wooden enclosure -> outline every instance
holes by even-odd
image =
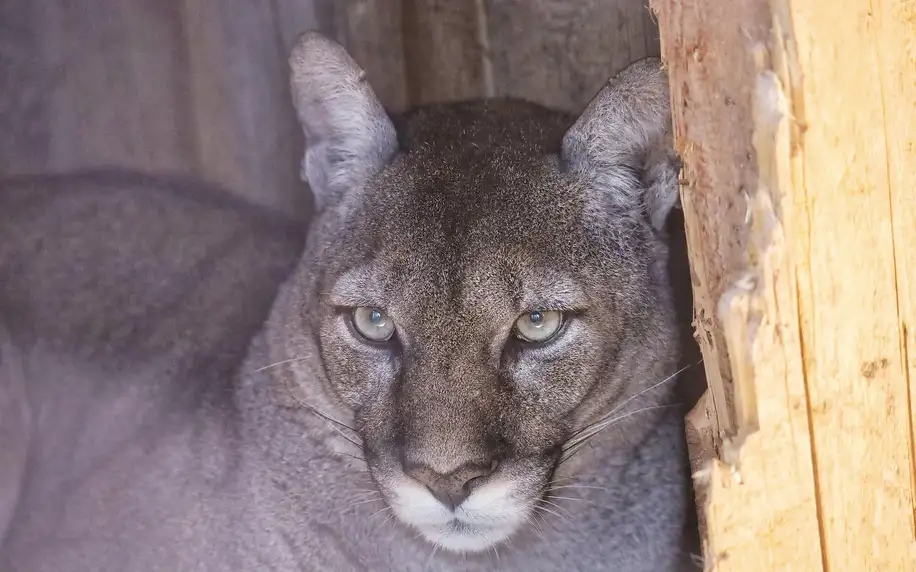
[[[306,191],[297,178],[302,141],[288,93],[287,58],[297,34],[315,28],[343,43],[362,66],[384,105],[396,112],[414,104],[493,95],[512,95],[577,112],[610,76],[637,59],[659,53],[657,28],[643,0],[227,0],[83,0],[65,3],[30,0],[0,0],[0,174],[68,170],[87,166],[118,165],[153,171],[190,173],[218,183],[257,202],[285,209],[305,209]]]
[[[510,94],[574,112],[582,107],[609,77],[636,59],[661,53],[669,70],[676,142],[684,162],[682,198],[694,295],[694,325],[710,387],[687,420],[709,570],[728,572],[916,571],[916,467],[914,439],[916,336],[916,1],[905,0],[650,0],[597,0],[90,0],[66,3],[25,0],[0,0],[0,175],[107,165],[194,174],[268,206],[305,212],[307,194],[297,175],[302,143],[289,98],[285,57],[301,29],[319,29],[342,42],[360,62],[387,108],[397,111],[418,103]]]
[[[722,571],[916,571],[914,418],[916,355],[916,3],[906,0],[871,2],[860,0],[691,0],[653,0],[660,22],[663,55],[669,66],[677,145],[685,164],[682,192],[695,295],[695,325],[711,387],[690,417],[701,504],[705,507],[707,569]]]

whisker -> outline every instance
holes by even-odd
[[[362,449],[362,444],[358,442],[353,438],[346,435],[337,427],[331,426],[331,427],[337,434],[350,443],[359,448]]]
[[[320,418],[333,424],[351,431],[358,435],[358,430],[347,424],[320,410],[316,407],[301,400],[295,393],[290,390],[289,393],[290,397],[301,407],[312,413]]]
[[[527,520],[532,526],[539,535],[543,536],[544,532],[540,524],[537,520],[536,516],[539,516],[535,513],[532,514]]]
[[[652,406],[632,411],[606,421],[602,423],[587,434],[578,438],[573,442],[563,448],[564,453],[557,465],[559,465],[565,462],[570,458],[588,442],[592,438],[609,427],[621,421],[638,413],[658,409],[670,408],[679,406],[679,404],[669,404],[671,405]]]
[[[378,526],[373,530],[378,530],[382,528],[388,524],[394,517],[395,515],[393,511],[391,511],[387,517],[382,521],[378,524]]]
[[[564,517],[569,521],[570,519],[568,514],[564,514],[565,508],[545,498],[541,498],[539,502],[547,504],[555,508],[556,513],[560,514]]]
[[[541,498],[540,501],[541,502],[548,504],[560,510],[564,510],[559,505],[545,498]]]
[[[618,412],[635,399],[669,382],[688,369],[696,366],[702,363],[702,359],[697,362],[684,366],[665,378],[649,387],[636,393],[619,404],[606,414],[593,423],[584,427],[572,434],[571,439],[592,427],[606,420]]]
[[[501,561],[500,560],[500,555],[498,550],[497,549],[496,544],[491,544],[491,548],[496,558],[497,562]],[[483,536],[489,541],[489,537],[486,535]]]
[[[553,495],[549,495],[550,500],[551,499],[563,500],[572,501],[584,502],[588,503],[590,502],[585,499],[573,497],[572,497]]]
[[[343,433],[338,427],[342,427],[351,431],[358,435],[358,431],[347,424],[342,422],[310,405],[304,402],[290,390],[290,394],[294,401],[303,408],[320,418],[330,423],[330,427],[340,436],[361,450],[363,450],[363,444],[357,441],[353,438]]]
[[[541,505],[536,505],[535,510],[539,510],[557,517],[566,522],[571,522],[569,518],[550,509]]]
[[[514,538],[510,537],[509,539],[503,542],[503,545],[513,556],[518,555],[517,547],[512,544]]]
[[[361,500],[359,501],[350,503],[350,507],[355,507],[364,504],[366,504],[383,500],[381,496]]]
[[[540,524],[537,520],[536,516],[538,516],[536,512],[531,514],[527,520],[528,523],[530,523],[537,533],[542,536],[544,533],[543,529]]]
[[[367,464],[367,460],[363,457],[356,455],[351,454],[343,451],[336,451],[337,454],[343,455],[362,462]]]
[[[433,541],[433,547],[431,552],[424,565],[424,568],[429,568],[440,546],[440,542],[443,535],[438,537],[434,543]]]
[[[309,356],[300,356],[302,357],[297,357],[283,360],[261,367],[255,370],[255,372],[261,372],[283,364],[300,361],[304,360],[309,359]]]
[[[373,513],[368,518],[372,518],[387,511],[392,510],[391,507],[386,505],[386,506]],[[393,513],[392,511],[392,515],[393,517]]]
[[[679,406],[679,404],[662,405],[650,406],[642,408],[590,425],[585,433],[576,436],[567,441],[562,448],[564,452],[575,446],[587,440],[608,427],[620,421],[638,413],[660,409],[675,407]]]
[[[551,486],[548,491],[552,491],[564,489],[593,489],[605,491],[609,490],[605,487],[589,485],[573,484],[569,485]]]
[[[293,395],[293,398],[299,405],[308,410],[317,416],[335,425],[357,433],[359,432],[356,429],[345,423],[319,410],[315,407],[308,404],[299,399],[298,396]]]
[[[578,435],[570,439],[563,445],[562,450],[567,450],[573,446],[589,438],[602,430],[606,427],[611,425],[636,413],[658,409],[672,407],[673,405],[662,405],[650,406],[625,413],[609,418],[605,418],[603,421],[597,422],[589,426]]]
[[[362,482],[357,484],[371,485],[374,486],[375,483],[372,479],[371,474],[366,470],[357,470],[355,471],[346,471],[342,473],[344,475],[361,478]],[[363,490],[369,490],[367,489],[360,489]]]
[[[702,363],[702,359],[697,362],[684,366],[662,380],[646,389],[639,392],[624,401],[615,408],[612,413],[620,410],[630,402],[648,392],[653,390],[670,381],[680,374],[692,367],[694,367]]]

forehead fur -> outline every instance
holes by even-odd
[[[478,258],[497,251],[504,256],[515,250],[530,262],[532,257],[542,257],[555,266],[565,261],[574,269],[588,263],[603,234],[615,234],[633,223],[608,212],[595,212],[586,189],[587,182],[574,173],[565,173],[558,154],[563,136],[573,118],[529,103],[509,100],[490,100],[421,108],[398,122],[402,151],[368,186],[356,207],[349,214],[352,224],[346,226],[360,236],[365,246],[377,254],[381,244],[396,251],[433,254],[443,263],[473,255]]]
[[[333,284],[326,284],[341,305],[401,305],[406,298],[416,305],[449,303],[459,307],[504,308],[508,313],[543,307],[570,309],[588,306],[590,296],[601,295],[613,285],[613,296],[633,294],[640,280],[642,237],[634,235],[633,223],[610,212],[598,212],[589,203],[587,184],[577,173],[565,172],[559,158],[560,141],[573,118],[529,103],[511,100],[490,100],[421,108],[398,121],[401,149],[391,164],[369,183],[347,214],[349,223],[340,227],[349,235],[347,252],[337,254]]]

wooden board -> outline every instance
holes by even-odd
[[[415,104],[494,95],[512,95],[577,112],[611,75],[637,58],[657,53],[656,31],[643,0],[530,0],[266,0],[262,2],[199,0],[89,0],[65,3],[0,0],[0,174],[73,170],[91,166],[117,166],[151,171],[188,173],[213,181],[258,203],[295,211],[307,209],[307,193],[297,174],[303,141],[293,114],[287,86],[286,56],[299,32],[316,28],[341,41],[363,67],[384,105],[397,112]]]
[[[271,2],[251,2],[247,0],[183,0],[181,18],[189,63],[187,96],[193,119],[194,155],[197,161],[196,170],[206,178],[244,195],[255,202],[293,212],[303,210],[307,194],[306,187],[299,181],[298,170],[303,139],[290,102],[286,59],[287,53],[278,14]]]
[[[89,166],[127,164],[150,170],[190,173],[194,167],[189,109],[183,102],[186,63],[177,4],[158,0],[98,0],[91,6],[86,3],[58,3],[27,0],[0,0],[0,174],[42,171],[62,171]]]
[[[566,0],[485,0],[486,16],[495,95],[526,98],[557,109],[579,112],[609,78],[636,60],[659,55],[658,31],[646,1],[580,0],[573,2]]]
[[[351,55],[365,70],[369,81],[383,105],[389,110],[395,112],[404,111],[411,103],[408,95],[407,68],[405,57],[405,40],[403,30],[404,13],[401,0],[363,0],[338,2],[332,6],[327,1],[328,9],[333,12],[329,15],[334,23],[332,35],[346,47]],[[297,0],[282,0],[287,3]]]
[[[712,570],[749,572],[779,570],[817,571],[916,570],[916,525],[914,521],[913,398],[910,382],[916,372],[912,351],[916,179],[912,168],[916,146],[916,6],[903,0],[873,6],[858,1],[780,0],[743,2],[741,21],[715,0],[701,0],[686,7],[673,2],[658,1],[664,53],[669,63],[680,145],[689,148],[747,144],[747,138],[725,138],[732,127],[725,95],[749,112],[754,154],[752,163],[698,152],[686,153],[687,171],[706,175],[689,181],[682,195],[726,196],[734,187],[705,185],[739,171],[749,178],[746,216],[722,215],[715,198],[695,202],[693,256],[700,271],[709,272],[708,260],[718,261],[721,271],[712,272],[722,289],[701,291],[717,309],[719,342],[705,359],[718,367],[725,352],[735,393],[724,383],[714,390],[728,397],[735,410],[717,416],[735,423],[714,448],[720,456],[703,474],[707,490],[707,565]],[[728,80],[709,82],[708,70],[729,65],[743,85]],[[743,250],[716,250],[722,236],[742,239]],[[725,57],[718,63],[704,64],[703,46]],[[763,28],[773,34],[761,41],[754,31]],[[699,140],[685,139],[702,125]]]
[[[489,41],[486,28],[486,13],[480,0],[403,0],[403,17],[404,53],[407,70],[408,95],[411,104],[418,104],[469,99],[492,95],[494,79],[490,65],[488,49]]]

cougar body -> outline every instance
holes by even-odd
[[[638,62],[610,81],[578,118],[518,100],[485,100],[423,107],[393,120],[382,108],[355,62],[335,43],[311,32],[302,36],[290,60],[294,101],[308,142],[302,172],[314,195],[316,212],[309,224],[253,207],[198,182],[128,173],[104,172],[7,179],[0,193],[0,569],[11,572],[313,570],[347,571],[604,570],[659,572],[689,569],[683,540],[690,499],[681,411],[671,399],[679,352],[663,224],[677,197],[675,156],[670,149],[666,82],[657,59]]]

